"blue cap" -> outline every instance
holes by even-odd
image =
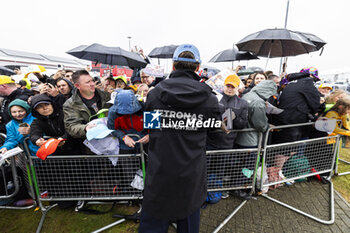
[[[199,50],[193,45],[189,44],[183,44],[178,46],[173,55],[173,61],[182,61],[196,63],[201,63]],[[183,51],[188,51],[192,53],[193,54],[195,58],[194,59],[190,58],[186,58],[180,57],[179,56]]]

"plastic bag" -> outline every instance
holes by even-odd
[[[143,174],[141,169],[139,169],[136,173],[134,178],[132,182],[131,181],[131,186],[134,188],[139,190],[143,190],[144,189]]]
[[[259,167],[257,171],[257,185],[259,189],[261,186],[261,182],[263,182],[263,184],[267,184],[268,182],[268,175],[266,170],[265,168],[263,172],[263,176],[261,179],[261,171],[262,167]],[[269,189],[268,185],[267,187],[263,187],[262,192],[263,193],[267,193]]]

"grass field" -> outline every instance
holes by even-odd
[[[101,215],[88,215],[84,213],[77,213],[72,209],[66,210],[62,210],[56,207],[49,211],[46,218],[42,232],[45,233],[57,232],[62,233],[80,233],[91,232],[118,220],[112,217],[113,214],[132,214],[136,212],[138,208],[134,206],[116,205],[111,212]],[[28,210],[8,210],[0,209],[0,232],[5,233],[14,233],[21,232],[26,233],[31,232],[35,232],[42,215],[40,209],[36,211],[32,209]],[[350,203],[350,174],[343,176],[334,176],[333,181],[335,189]],[[137,232],[139,224],[132,221],[127,221],[104,232],[127,233]],[[340,157],[350,162],[350,150],[340,149]],[[338,172],[350,171],[350,166],[340,162]],[[94,205],[93,208],[102,211],[109,209],[111,205]]]
[[[116,205],[111,212],[101,215],[90,215],[83,213],[77,213],[72,209],[66,210],[62,210],[57,207],[50,210],[47,215],[41,233],[48,233],[57,232],[60,233],[80,233],[91,232],[105,226],[118,220],[119,219],[112,218],[112,214],[132,214],[139,208],[121,205]],[[35,232],[42,215],[40,210],[36,211],[32,210],[0,210],[0,228],[2,233],[26,233]],[[132,233],[137,232],[138,224],[132,221],[128,221],[103,232],[128,233]],[[93,208],[100,211],[104,211],[110,209],[111,205],[94,205]]]
[[[350,173],[349,175],[339,176],[334,176],[332,180],[335,188],[350,204]],[[350,162],[350,149],[341,149],[340,152],[340,158]],[[348,165],[344,163],[339,161],[338,173],[341,173],[346,171],[350,171],[350,165]]]

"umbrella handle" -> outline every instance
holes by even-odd
[[[274,40],[272,40],[269,51],[266,63],[265,68],[265,72],[267,68],[267,67],[271,52],[273,41]]]
[[[268,63],[270,56],[271,50],[271,46],[270,48],[266,62],[265,67],[264,71],[265,70],[266,71]]]

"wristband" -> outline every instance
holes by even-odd
[[[125,137],[127,136],[123,136],[122,140],[125,141]]]

